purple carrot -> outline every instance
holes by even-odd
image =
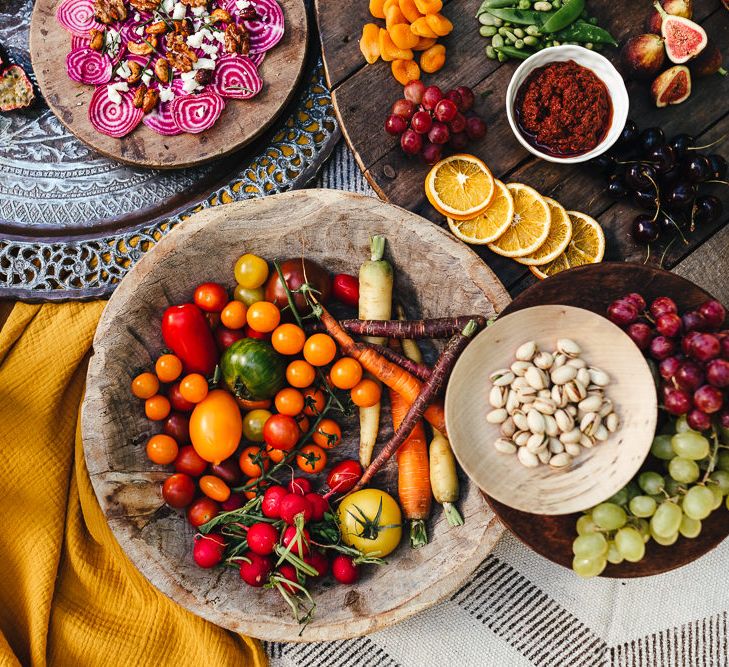
[[[470,321],[474,321],[475,325],[479,330],[487,324],[487,319],[480,315],[466,315],[457,317],[402,321],[398,320],[340,320],[340,325],[350,334],[357,335],[403,339],[447,338],[458,334]],[[325,331],[325,327],[320,323],[311,327],[311,331]]]
[[[392,362],[397,364],[422,381],[427,381],[431,375],[431,370],[427,365],[416,362],[401,354],[397,351],[388,347],[375,344],[364,343],[382,356]]]

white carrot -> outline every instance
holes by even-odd
[[[443,506],[446,517],[450,525],[455,526],[463,525],[464,521],[454,503],[459,499],[460,492],[455,459],[447,438],[437,430],[433,428],[433,438],[430,445],[430,477],[434,498]]]

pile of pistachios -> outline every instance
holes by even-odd
[[[585,8],[585,0],[483,0],[476,15],[480,23],[480,34],[492,41],[486,48],[486,57],[503,62],[511,58],[523,59],[542,49],[563,44],[579,44],[591,50],[605,44],[617,46],[617,42],[609,32],[597,25],[598,19],[590,16]]]

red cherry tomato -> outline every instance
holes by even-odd
[[[185,507],[192,502],[195,492],[195,484],[190,476],[182,473],[175,473],[166,479],[162,487],[162,494],[166,503],[172,507],[177,508]]]
[[[187,509],[187,517],[190,524],[196,528],[206,523],[216,516],[220,509],[220,504],[207,497],[203,496],[195,500]]]
[[[241,482],[242,476],[234,456],[217,464],[211,464],[210,468],[210,472],[221,479],[230,486],[236,486]]]
[[[183,413],[177,412],[172,412],[167,418],[164,423],[163,432],[175,439],[179,445],[190,444],[189,423],[189,417]]]
[[[168,392],[168,398],[173,409],[174,410],[180,412],[191,412],[195,406],[195,405],[183,397],[180,391],[180,382],[175,382],[170,388]]]
[[[346,274],[338,274],[334,277],[332,286],[333,296],[341,302],[347,305],[357,307],[359,302],[359,281],[357,277]]]
[[[225,307],[229,300],[226,289],[222,285],[212,282],[200,284],[195,290],[194,295],[194,302],[198,307],[207,312],[220,313]]]
[[[263,427],[263,435],[265,443],[273,448],[285,451],[291,450],[296,444],[301,434],[296,420],[291,416],[279,414],[275,414],[268,418]]]
[[[336,493],[345,493],[350,490],[357,484],[363,473],[362,467],[358,461],[350,459],[341,462],[333,467],[330,471],[327,478],[327,483],[330,489]]]
[[[298,452],[296,459],[297,466],[303,471],[310,474],[321,472],[326,467],[327,457],[326,451],[321,447],[315,444],[307,444],[301,448]]]
[[[191,445],[188,445],[180,448],[178,455],[174,462],[175,472],[183,473],[192,477],[198,477],[204,473],[207,468],[208,463],[200,457]]]
[[[165,345],[169,348],[180,358],[187,373],[196,372],[207,376],[211,374],[219,360],[219,356],[210,327],[200,308],[190,303],[168,307],[163,314],[161,330]]]
[[[223,327],[219,327],[215,329],[214,334],[215,340],[219,350],[222,352],[229,347],[235,342],[245,337],[245,333],[241,330],[234,330]]]
[[[253,329],[247,324],[243,331],[244,337],[258,339],[263,340],[267,340],[270,336],[270,334],[262,332],[257,331]]]

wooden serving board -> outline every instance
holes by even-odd
[[[489,128],[485,139],[471,144],[467,151],[483,159],[499,178],[509,181],[520,181],[561,202],[567,209],[585,212],[599,220],[607,235],[606,258],[641,262],[646,259],[646,247],[635,244],[630,237],[630,224],[640,211],[629,202],[615,202],[605,195],[605,178],[584,165],[556,165],[533,157],[516,141],[505,114],[505,91],[518,61],[503,63],[487,59],[483,50],[490,41],[478,35],[479,24],[475,16],[480,0],[447,0],[442,13],[454,23],[453,33],[439,41],[448,49],[445,67],[435,74],[422,76],[425,82],[446,89],[460,85],[472,86],[476,94],[476,110],[485,118]],[[422,184],[429,168],[419,159],[408,158],[401,152],[398,141],[384,132],[383,126],[391,104],[402,95],[402,86],[393,79],[388,62],[366,65],[357,45],[365,22],[385,23],[371,17],[365,0],[343,6],[333,0],[315,0],[326,71],[343,132],[369,182],[381,198],[418,213],[442,225],[445,219],[427,203]],[[669,136],[684,132],[701,139],[702,145],[724,137],[711,151],[729,155],[729,77],[715,76],[694,81],[692,94],[687,103],[657,110],[649,97],[649,84],[629,84],[631,106],[629,116],[642,128],[659,124]],[[620,42],[643,31],[643,23],[651,7],[651,2],[601,2],[590,0],[587,8]],[[648,262],[671,268],[729,221],[729,201],[726,186],[714,186],[714,191],[725,203],[725,213],[715,224],[700,227],[689,236],[687,245],[667,234],[652,246]],[[729,61],[729,15],[718,0],[695,0],[693,17],[704,26],[710,39],[722,49],[725,63]],[[484,247],[473,246],[477,253],[486,261],[513,295],[537,280],[525,267],[505,257],[497,256]],[[609,46],[601,51],[617,65],[619,50]]]
[[[48,105],[61,122],[79,139],[103,155],[122,162],[144,167],[167,169],[189,167],[223,157],[251,143],[265,131],[292,98],[305,64],[308,29],[308,17],[303,0],[284,0],[280,2],[285,18],[285,33],[281,41],[267,53],[259,70],[264,82],[262,91],[252,100],[226,100],[225,109],[213,127],[199,134],[184,133],[176,136],[162,136],[142,123],[133,131],[120,139],[99,133],[88,120],[88,104],[96,87],[75,82],[68,77],[64,61],[71,48],[71,35],[56,21],[55,12],[60,0],[37,0],[33,10],[30,33],[30,55],[39,86]]]
[[[330,581],[314,585],[312,593],[318,604],[314,618],[302,634],[287,605],[276,592],[244,587],[235,571],[201,570],[192,561],[193,530],[182,513],[165,506],[161,496],[161,481],[169,475],[169,468],[150,464],[145,455],[145,442],[159,428],[144,418],[142,402],[130,396],[130,380],[143,369],[150,369],[163,347],[160,331],[161,314],[168,305],[189,301],[196,285],[207,280],[232,285],[234,261],[246,251],[271,259],[303,255],[316,260],[332,272],[356,273],[361,262],[369,256],[370,237],[377,233],[387,235],[388,256],[395,269],[395,292],[411,316],[433,317],[478,312],[490,317],[507,306],[510,298],[499,281],[479,257],[442,230],[413,214],[370,198],[329,190],[304,190],[233,204],[198,212],[158,243],[126,276],[109,301],[95,336],[82,412],[82,434],[87,465],[98,500],[119,543],[140,571],[159,589],[186,608],[228,629],[269,640],[306,641],[341,639],[372,632],[416,613],[453,593],[493,547],[503,530],[477,487],[462,474],[460,506],[466,525],[451,529],[437,504],[428,523],[429,545],[413,551],[405,539],[383,567],[368,567],[356,586],[333,585]],[[330,461],[357,457],[359,429],[355,414],[343,424],[344,442],[331,453]],[[395,461],[374,479],[376,485],[397,493]],[[391,433],[389,413],[383,413],[380,437],[383,442]],[[432,361],[436,349],[430,346],[425,355]],[[458,279],[445,283],[447,275]]]

